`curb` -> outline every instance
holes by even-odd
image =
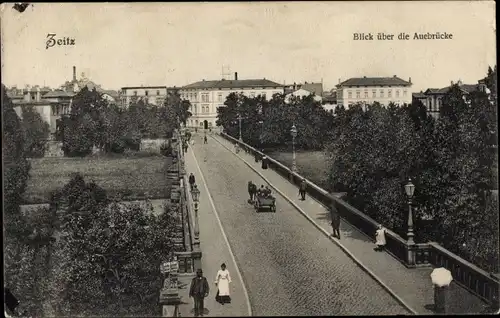
[[[235,269],[241,282],[241,286],[244,294],[248,312],[248,316],[253,316],[253,311],[251,302],[249,296],[247,287],[243,278],[242,274],[230,243],[228,239],[214,203],[205,178],[200,166],[197,158],[193,149],[191,149],[191,154],[194,160],[194,162],[200,174],[203,185],[206,191],[209,202],[213,211],[221,232],[227,247],[228,247],[229,254],[235,266]]]
[[[410,306],[393,291],[379,278],[359,260],[341,244],[338,240],[330,235],[330,233],[325,230],[318,224],[291,199],[275,186],[262,174],[249,163],[239,155],[234,152],[220,141],[215,138],[211,135],[212,138],[229,151],[235,156],[245,163],[248,167],[258,174],[267,183],[287,201],[298,211],[311,223],[334,243],[341,248],[341,250],[351,258],[355,263],[378,283],[394,298],[404,307],[414,315],[418,315],[418,312]]]

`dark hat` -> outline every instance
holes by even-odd
[[[197,269],[196,273],[197,272],[198,273],[203,273],[202,269],[201,268]]]

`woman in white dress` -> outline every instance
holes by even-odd
[[[376,239],[376,247],[373,249],[377,251],[382,251],[386,245],[385,230],[381,224],[379,224],[379,226],[375,233]]]
[[[229,303],[231,302],[229,289],[229,283],[231,283],[231,279],[229,271],[226,269],[226,265],[223,263],[220,270],[218,271],[216,276],[215,283],[218,288],[217,294],[216,297],[216,301],[222,304],[223,306],[225,303]]]

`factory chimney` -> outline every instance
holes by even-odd
[[[237,82],[238,78],[238,74],[236,71],[234,74],[234,78]]]
[[[73,66],[73,81],[76,81],[76,66]]]

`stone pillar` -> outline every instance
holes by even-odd
[[[434,287],[434,296],[435,312],[445,314],[449,313],[449,302],[450,304],[449,297],[450,299],[449,292],[449,286],[444,286],[440,287],[436,285]]]
[[[410,268],[416,267],[416,247],[415,243],[412,244],[406,243],[407,262],[406,266]]]

